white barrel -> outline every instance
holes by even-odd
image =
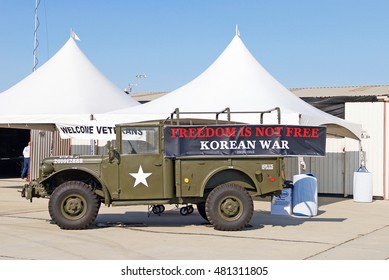
[[[316,216],[318,209],[317,179],[314,175],[310,174],[300,174],[293,176],[293,200],[292,198],[293,206],[293,214],[299,216]]]
[[[372,202],[372,173],[368,172],[354,172],[353,183],[353,200],[356,202]]]

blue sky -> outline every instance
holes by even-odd
[[[168,91],[173,90],[189,82],[207,68],[224,50],[235,35],[235,25],[238,24],[242,40],[257,60],[277,79],[286,87],[309,87],[389,84],[389,1],[381,0],[234,0],[136,0],[65,0],[40,0],[38,38],[39,42],[38,53],[39,67],[59,50],[68,40],[71,27],[80,38],[79,47],[106,76],[120,88],[125,88],[128,83],[139,84],[132,91]],[[33,65],[33,40],[35,0],[0,0],[0,27],[1,31],[0,58],[0,92],[4,91],[31,73]],[[136,79],[136,74],[144,74],[148,78]]]

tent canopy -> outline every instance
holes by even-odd
[[[0,125],[8,127],[29,128],[47,126],[52,127],[55,122],[71,122],[90,119],[93,114],[106,112],[122,108],[127,108],[139,104],[139,103],[126,94],[104,76],[90,61],[79,48],[74,39],[70,38],[62,48],[48,61],[34,72],[12,87],[0,94]]]
[[[281,124],[320,125],[327,125],[327,133],[334,135],[359,139],[361,129],[360,125],[350,123],[319,110],[297,97],[268,73],[249,51],[241,40],[240,36],[236,35],[224,51],[209,68],[189,83],[163,96],[148,103],[124,109],[116,110],[109,113],[118,114],[131,114],[133,119],[137,120],[166,117],[177,107],[182,111],[220,111],[227,107],[234,111],[265,111],[277,107],[282,110]]]

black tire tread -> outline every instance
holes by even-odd
[[[252,198],[249,194],[246,189],[236,184],[230,183],[225,183],[214,188],[208,197],[205,206],[206,215],[208,218],[209,222],[213,225],[216,230],[227,231],[236,231],[241,230],[248,224],[252,217],[253,213],[253,202]],[[226,195],[231,195],[239,197],[243,204],[243,213],[237,220],[233,221],[227,221],[222,217],[218,215],[218,210],[215,208],[219,201]]]
[[[206,220],[207,221],[209,221],[207,215],[206,216],[205,203],[203,202],[201,203],[197,203],[196,205],[198,212],[202,218]]]
[[[61,229],[72,230],[79,230],[88,228],[95,220],[99,210],[100,206],[100,201],[98,197],[93,190],[92,187],[80,181],[69,181],[62,184],[55,189],[50,198],[48,206],[50,215],[52,219]],[[61,207],[60,203],[62,195],[71,194],[72,192],[84,196],[88,204],[87,212],[84,216],[77,220],[70,220],[63,216],[60,207]]]

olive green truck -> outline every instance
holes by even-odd
[[[293,150],[293,143],[286,136],[293,138],[315,138],[317,132],[313,126],[304,132],[300,127],[253,125],[240,124],[229,121],[198,119],[172,119],[149,121],[116,125],[116,140],[107,142],[107,155],[63,156],[46,158],[41,162],[39,178],[25,185],[22,190],[22,197],[32,201],[32,197],[49,198],[48,208],[51,218],[60,228],[72,230],[88,228],[95,222],[101,204],[114,206],[148,205],[152,213],[161,214],[169,204],[181,206],[180,212],[183,216],[192,213],[195,205],[199,214],[217,230],[228,231],[242,230],[250,221],[254,212],[253,197],[279,195],[284,185],[284,154]]]

